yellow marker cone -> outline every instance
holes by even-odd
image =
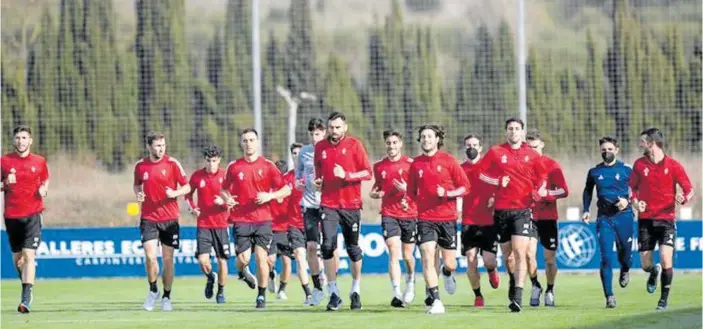
[[[140,207],[138,203],[136,202],[131,202],[127,204],[126,212],[127,211],[128,216],[134,216],[138,215],[140,211]]]

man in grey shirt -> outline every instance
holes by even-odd
[[[324,280],[324,276],[322,270],[322,266],[317,254],[320,237],[319,224],[321,220],[320,201],[321,194],[319,183],[315,183],[314,150],[314,145],[325,138],[326,134],[326,129],[325,122],[319,118],[314,118],[309,121],[308,128],[308,133],[312,144],[305,145],[300,151],[296,165],[295,174],[296,188],[304,191],[301,203],[303,210],[303,218],[305,226],[306,239],[307,259],[312,276],[314,287],[311,301],[305,302],[311,306],[319,305],[324,297],[322,280]]]

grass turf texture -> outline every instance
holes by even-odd
[[[199,277],[177,278],[172,293],[174,312],[168,313],[160,311],[160,300],[152,313],[141,310],[148,286],[144,279],[54,280],[41,280],[35,288],[32,314],[22,315],[16,312],[21,287],[18,280],[2,280],[2,328],[74,328],[91,327],[103,329],[118,328],[151,328],[162,326],[181,328],[312,328],[513,328],[527,329],[538,328],[701,328],[701,292],[702,286],[700,273],[675,273],[668,310],[664,312],[654,312],[660,291],[650,295],[645,291],[645,274],[633,274],[630,284],[625,290],[618,286],[616,270],[614,284],[618,307],[606,310],[598,273],[559,275],[555,289],[557,308],[529,307],[530,283],[527,279],[523,302],[524,308],[522,314],[511,314],[507,307],[507,276],[501,275],[501,287],[495,291],[489,287],[486,276],[482,275],[482,292],[486,300],[485,309],[476,309],[472,306],[474,297],[465,275],[458,276],[457,293],[450,296],[441,288],[441,296],[447,309],[447,314],[432,316],[425,314],[424,297],[424,284],[421,276],[417,276],[416,299],[408,309],[390,308],[391,290],[388,277],[384,275],[367,276],[362,279],[362,293],[363,311],[349,311],[348,293],[352,282],[349,276],[340,277],[338,282],[344,301],[341,311],[334,313],[324,311],[324,306],[308,307],[302,305],[303,293],[296,279],[288,283],[287,292],[289,299],[285,301],[276,300],[275,295],[268,293],[266,311],[254,310],[255,292],[231,276],[225,291],[228,303],[220,305],[203,297],[205,279]],[[547,287],[542,273],[541,284]]]

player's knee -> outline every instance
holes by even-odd
[[[601,267],[604,268],[611,268],[612,266],[612,262],[610,258],[611,257],[602,257],[601,260]]]
[[[546,265],[550,266],[554,266],[556,265],[556,261],[554,255],[545,255],[545,261]]]
[[[450,272],[454,272],[456,269],[456,262],[445,262],[443,265],[444,268]]]
[[[308,241],[306,244],[306,249],[309,254],[315,254],[317,251],[317,243],[313,241]]]
[[[352,262],[357,262],[361,260],[363,256],[363,253],[361,249],[358,245],[352,245],[347,247],[347,252]]]

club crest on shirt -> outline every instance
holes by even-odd
[[[668,168],[665,168],[664,170],[664,174],[667,175],[669,171]]]
[[[615,176],[615,179],[619,181],[620,177],[619,173],[618,172]]]
[[[346,153],[346,148],[343,148],[341,152],[344,156]]]
[[[142,180],[146,181],[147,180],[149,179],[149,175],[148,172],[144,172],[143,175]]]
[[[524,160],[525,162],[529,162],[529,156],[525,156]]]
[[[385,179],[387,174],[385,170],[381,172],[381,175],[383,179]]]
[[[36,171],[36,169],[33,165],[30,170],[31,170],[32,173],[35,173]]]
[[[423,171],[421,168],[418,172],[419,177],[422,178],[423,176]]]
[[[327,158],[327,154],[326,151],[323,150],[321,154],[322,159],[326,159]]]
[[[201,179],[200,184],[199,182],[199,187],[202,188],[204,188],[206,185],[206,183],[204,179]]]
[[[238,175],[239,179],[242,180],[243,180],[245,175],[244,174],[243,172],[239,172]]]
[[[437,172],[441,172],[442,168],[442,167],[438,165],[436,168]]]
[[[166,176],[166,169],[162,169],[161,174],[162,172],[162,176]]]
[[[259,177],[262,177],[263,175],[263,170],[261,169],[259,169],[257,173],[258,173]]]
[[[223,179],[221,176],[219,179],[219,183],[222,184],[223,180]]]
[[[400,173],[398,174],[402,176],[403,172],[403,171],[402,167],[401,169],[399,169],[398,173]]]
[[[648,176],[649,170],[648,168],[645,168],[643,172],[644,172],[644,176]]]
[[[506,155],[502,155],[501,158],[501,163],[507,163],[507,157]]]

